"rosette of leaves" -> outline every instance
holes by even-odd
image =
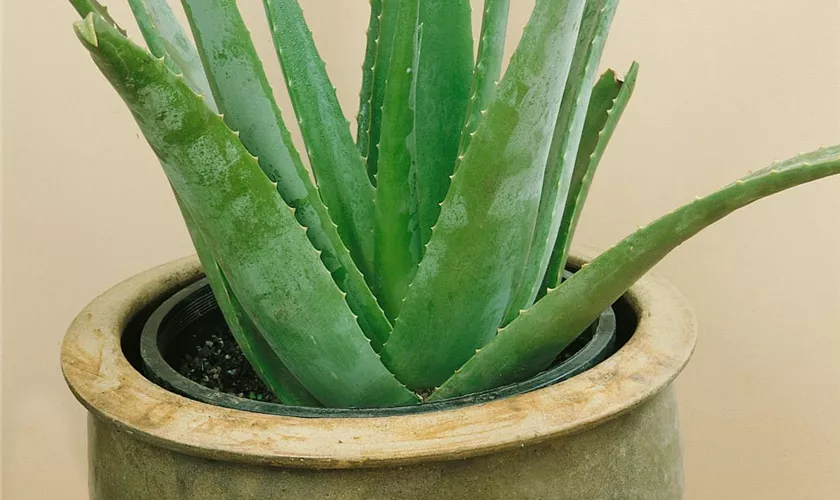
[[[352,134],[297,0],[263,0],[265,11],[314,180],[293,143],[235,0],[182,0],[193,36],[182,29],[166,0],[128,0],[148,48],[135,44],[96,0],[70,0],[83,19],[75,24],[76,33],[100,70],[124,100],[165,171],[219,305],[241,349],[265,383],[284,403],[338,407],[392,406],[462,395],[524,379],[541,371],[631,285],[677,245],[734,210],[778,191],[840,172],[840,147],[822,149],[768,167],[672,212],[639,229],[561,283],[572,238],[599,161],[632,94],[639,68],[635,63],[621,79],[612,70],[598,76],[599,64],[618,0],[539,0],[506,68],[503,59],[509,0],[486,0],[475,57],[469,0],[372,0],[356,134]]]

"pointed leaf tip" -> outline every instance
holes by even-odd
[[[96,29],[94,23],[94,18],[95,14],[91,11],[84,19],[74,22],[73,26],[77,36],[84,43],[92,47],[98,47],[98,38],[96,34]]]

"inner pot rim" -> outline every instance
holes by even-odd
[[[306,407],[252,400],[212,389],[188,378],[177,371],[166,359],[161,344],[176,342],[181,330],[174,337],[172,332],[165,333],[173,322],[181,327],[202,317],[210,310],[218,311],[218,307],[211,307],[209,285],[207,278],[202,278],[176,291],[154,310],[143,325],[139,346],[142,370],[145,376],[162,387],[194,400],[238,410],[304,418],[373,418],[436,411],[449,411],[462,407],[514,396],[549,386],[577,375],[601,362],[612,353],[616,335],[616,314],[610,305],[589,328],[596,329],[591,339],[568,359],[526,380],[449,399],[402,406],[365,408],[336,408]]]

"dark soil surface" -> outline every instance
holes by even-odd
[[[204,342],[191,347],[177,367],[178,372],[193,381],[211,389],[245,398],[260,401],[279,402],[271,392],[258,377],[245,358],[228,329],[220,328],[217,332],[208,336]]]
[[[260,401],[279,403],[277,399],[258,377],[245,358],[229,330],[223,327],[208,336],[206,340],[191,347],[177,365],[178,372],[193,381],[211,389],[245,398]],[[556,360],[555,364],[565,361],[585,346],[592,337],[591,330],[581,336],[564,350]]]

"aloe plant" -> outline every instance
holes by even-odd
[[[618,0],[539,0],[505,71],[503,59],[509,0],[486,0],[475,59],[468,0],[372,0],[355,139],[297,0],[262,1],[314,178],[303,165],[235,0],[182,0],[193,37],[181,27],[166,0],[128,0],[148,49],[134,43],[96,0],[70,0],[83,19],[75,24],[76,33],[101,71],[124,100],[165,171],[221,309],[243,353],[269,387],[287,404],[357,407],[395,406],[458,396],[521,380],[542,371],[613,302],[678,244],[735,210],[778,191],[840,172],[840,147],[826,148],[777,163],[676,210],[637,231],[561,282],[578,221],[599,162],[636,85],[637,63],[620,80],[612,69],[598,77],[601,56]]]

